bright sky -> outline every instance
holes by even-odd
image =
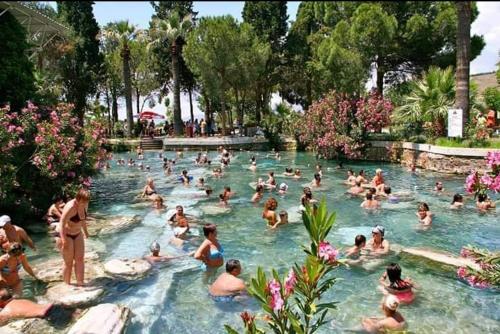
[[[471,74],[489,72],[496,70],[496,64],[500,58],[499,54],[500,50],[500,19],[500,2],[477,2],[480,14],[476,21],[472,23],[471,33],[476,34],[483,35],[486,45],[482,52],[482,54],[471,63]],[[148,28],[150,19],[154,11],[149,1],[130,1],[125,2],[111,1],[96,1],[94,7],[94,14],[101,27],[109,22],[117,21],[125,19],[141,28]],[[194,1],[194,10],[199,12],[198,17],[205,16],[231,15],[241,21],[241,15],[244,4],[244,1]],[[294,21],[300,1],[288,1],[287,5],[288,9],[289,21]],[[181,99],[183,118],[187,120],[189,113],[188,101],[186,96],[182,96]],[[196,117],[200,118],[202,115],[195,106]],[[120,106],[120,119],[124,113],[122,106]],[[158,106],[153,109],[159,112],[162,108]],[[55,7],[55,2],[49,2]]]

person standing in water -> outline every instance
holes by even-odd
[[[202,267],[204,270],[211,269],[215,269],[223,265],[224,261],[223,257],[224,251],[217,238],[217,229],[215,224],[206,224],[203,228],[205,239],[194,254],[194,258],[203,262]]]
[[[415,296],[412,290],[414,286],[413,282],[410,278],[402,279],[401,276],[401,267],[396,263],[392,263],[387,266],[385,273],[381,277],[379,281],[386,292],[397,297],[401,304],[408,304],[412,303],[415,298]],[[388,278],[389,283],[385,282]]]
[[[246,291],[246,287],[245,283],[242,279],[238,278],[242,271],[240,261],[233,259],[231,259],[226,262],[226,272],[222,273],[214,282],[209,288],[209,293],[213,300],[220,302],[225,302],[232,301],[235,297],[240,295]]]
[[[385,228],[380,225],[376,225],[372,230],[372,238],[368,242],[366,247],[370,252],[371,255],[384,255],[388,254],[390,250],[390,246],[388,241],[384,239],[385,232]]]

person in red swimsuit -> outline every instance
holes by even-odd
[[[407,278],[403,280],[401,277],[401,267],[396,263],[390,263],[387,267],[385,272],[380,279],[380,282],[387,293],[391,294],[397,297],[400,303],[404,304],[408,304],[412,303],[415,298],[415,295],[412,289],[415,284],[411,279]],[[389,281],[388,285],[386,281],[388,277]]]

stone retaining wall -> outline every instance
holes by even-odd
[[[416,167],[439,172],[458,174],[467,174],[473,169],[482,172],[488,169],[485,159],[486,153],[494,149],[470,148],[457,148],[441,147],[428,144],[420,144],[404,142],[374,141],[368,142],[366,153],[361,160],[386,161],[400,163],[405,166],[410,166],[414,163]]]

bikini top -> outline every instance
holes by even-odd
[[[220,249],[212,249],[211,247],[208,255],[208,259],[212,260],[221,259],[223,258],[224,250],[222,246],[220,244]]]
[[[77,213],[74,216],[69,219],[71,222],[75,223],[79,223],[81,221],[86,219],[87,215],[87,211],[85,209],[84,212],[84,218],[82,219],[80,219],[79,214],[77,209]]]
[[[12,271],[12,273],[8,264],[1,268],[1,272],[7,274],[11,274],[19,272],[19,269],[20,271],[22,265],[21,262],[18,261],[15,271]]]

